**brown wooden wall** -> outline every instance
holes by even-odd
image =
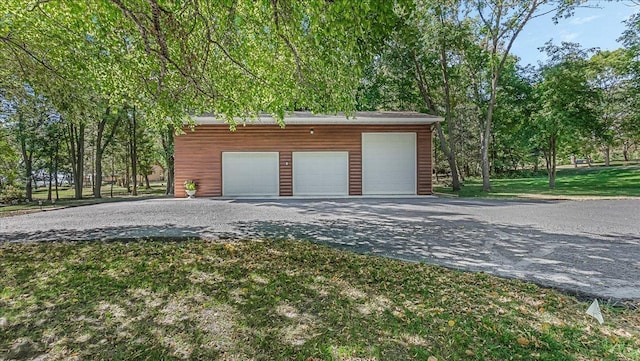
[[[417,194],[422,195],[432,194],[432,164],[431,125],[289,125],[284,129],[274,125],[253,125],[241,126],[234,132],[230,132],[227,125],[198,125],[193,132],[188,128],[183,129],[186,134],[175,137],[175,197],[186,197],[183,184],[186,179],[193,179],[198,183],[197,196],[213,197],[222,195],[222,151],[269,151],[280,152],[280,196],[292,196],[292,151],[349,151],[349,195],[362,195],[362,164],[361,141],[363,132],[417,132]],[[309,133],[313,127],[314,134]]]

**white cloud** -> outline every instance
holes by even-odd
[[[599,18],[601,16],[592,15],[594,16],[580,17],[576,17],[572,19],[570,23],[573,25],[582,25],[590,22]]]
[[[560,33],[560,37],[561,41],[566,42],[574,42],[581,34],[578,32],[573,32],[561,31]]]

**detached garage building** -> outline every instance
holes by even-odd
[[[285,117],[286,128],[280,128],[272,117],[262,117],[245,126],[239,125],[235,132],[230,131],[228,125],[213,117],[197,117],[195,131],[185,128],[185,134],[175,138],[175,197],[186,197],[183,185],[185,180],[192,179],[198,183],[197,196],[216,197],[328,196],[393,195],[432,195],[432,125],[441,118],[412,112],[357,112],[354,120],[338,115],[334,116],[314,115],[307,112],[295,112]]]

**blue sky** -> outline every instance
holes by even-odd
[[[600,8],[579,8],[572,17],[565,19],[560,19],[557,25],[552,22],[552,14],[534,19],[527,24],[513,46],[511,53],[521,58],[521,65],[531,64],[535,65],[539,61],[544,61],[546,56],[542,53],[537,49],[542,46],[548,41],[552,39],[555,44],[565,41],[580,43],[585,48],[597,47],[603,50],[613,50],[622,46],[616,42],[626,27],[621,22],[633,14],[640,11],[640,6],[628,1],[589,1],[588,6],[596,6]]]

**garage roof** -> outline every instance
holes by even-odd
[[[294,125],[333,124],[431,124],[444,120],[440,117],[414,112],[380,111],[361,111],[348,118],[342,113],[332,115],[316,114],[309,112],[298,111],[287,113],[284,118],[285,124]],[[268,114],[261,114],[258,118],[240,119],[235,120],[240,124],[276,124],[275,118]],[[215,114],[209,113],[195,117],[196,124],[224,124],[224,120],[215,117]]]

